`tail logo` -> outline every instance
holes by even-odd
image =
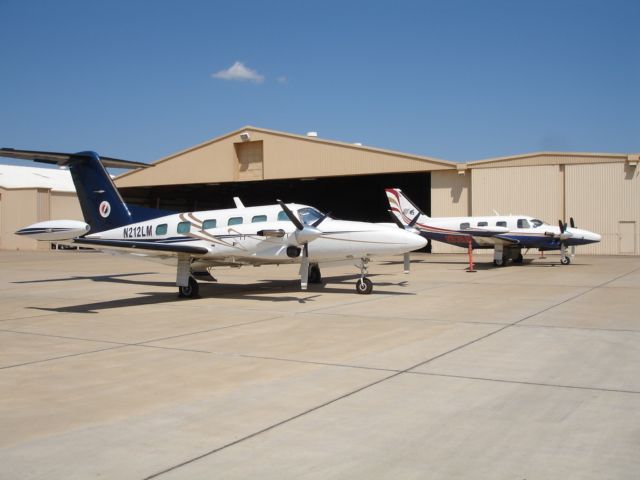
[[[104,201],[100,203],[99,208],[99,213],[101,217],[106,218],[109,216],[111,209],[109,202],[105,201]]]
[[[416,213],[414,209],[412,208],[406,208],[402,210],[405,215],[411,216],[415,216]]]

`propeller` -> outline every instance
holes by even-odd
[[[565,258],[568,261],[566,258],[566,250],[565,241],[572,237],[572,233],[567,230],[567,222],[563,223],[562,220],[559,220],[560,233],[559,237],[560,241],[560,249],[562,261],[563,265],[565,262]],[[573,218],[570,218],[570,223],[572,228],[575,228]],[[572,247],[573,252],[575,251],[575,247]]]
[[[330,213],[325,214],[310,225],[304,224],[287,206],[283,201],[278,199],[277,201],[289,219],[296,228],[294,234],[297,245],[302,245],[302,254],[300,271],[301,289],[306,291],[308,282],[309,266],[308,243],[314,240],[322,235],[322,231],[317,228],[325,219],[329,217]]]
[[[570,217],[570,221],[569,223],[571,227],[572,228],[576,228],[575,225],[575,223],[573,217]]]
[[[396,225],[400,228],[414,233],[419,233],[414,227],[421,214],[420,212],[411,220],[409,224],[405,226],[400,220],[392,211],[393,210],[388,210],[389,214]],[[410,271],[410,253],[408,252],[403,255],[403,272],[407,275]]]

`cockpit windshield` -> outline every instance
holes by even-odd
[[[533,228],[536,228],[546,223],[538,219],[533,219],[530,221]]]
[[[298,216],[303,223],[309,225],[313,224],[316,221],[323,217],[323,214],[314,208],[310,207],[306,207],[298,210]]]

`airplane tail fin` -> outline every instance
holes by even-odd
[[[85,221],[90,227],[89,233],[94,233],[114,228],[131,223],[135,220],[119,193],[105,167],[123,168],[138,168],[151,166],[143,163],[127,161],[105,157],[99,157],[97,153],[90,151],[71,154],[8,149],[2,148],[0,152],[0,156],[31,160],[37,162],[63,165],[69,168],[76,190]]]
[[[417,214],[426,219],[430,218],[418,207],[398,188],[387,188],[385,190],[392,214],[396,216],[404,225],[409,225],[415,219]]]

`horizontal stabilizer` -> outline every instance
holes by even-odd
[[[31,160],[36,162],[52,164],[65,165],[74,160],[90,159],[96,153],[92,152],[66,153],[23,150],[18,150],[10,148],[2,148],[0,151],[0,156],[27,160]],[[145,163],[136,162],[100,156],[100,161],[105,167],[126,169],[145,168],[153,166]]]

